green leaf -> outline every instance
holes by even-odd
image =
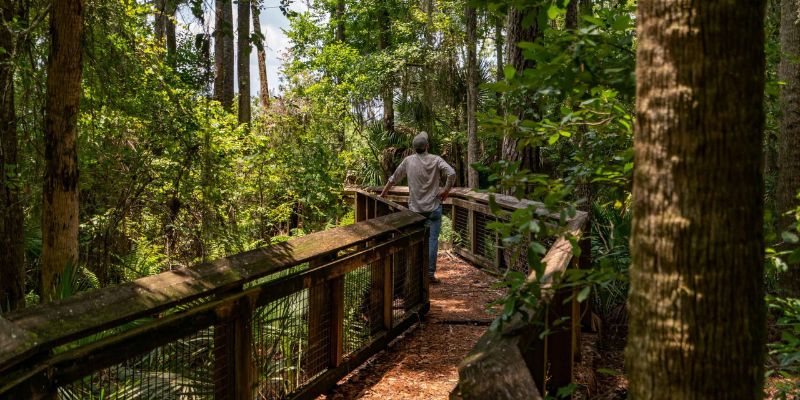
[[[558,17],[564,10],[563,10],[555,4],[553,4],[548,8],[547,13],[549,19],[554,19]]]
[[[510,80],[513,79],[516,74],[516,69],[512,66],[505,66],[504,69],[504,76],[506,80]]]
[[[632,18],[627,14],[622,14],[619,18],[615,19],[611,26],[611,28],[617,31],[623,31],[627,29],[631,26]]]
[[[555,144],[558,140],[559,140],[560,136],[557,132],[556,134],[551,135],[548,140],[548,144],[551,145]]]
[[[605,368],[598,368],[597,371],[599,373],[610,376],[619,376],[622,374],[619,372],[611,369]]]
[[[800,242],[800,239],[797,234],[796,234],[792,232],[786,231],[781,234],[784,241],[788,243],[796,244],[796,243]]]
[[[587,299],[591,292],[591,287],[587,286],[580,291],[577,297],[578,302],[582,302]]]
[[[605,26],[605,22],[599,18],[592,16],[587,16],[589,15],[581,17],[584,19],[584,20],[596,26]]]

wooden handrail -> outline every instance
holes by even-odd
[[[105,360],[115,360],[112,349],[119,343],[138,343],[142,348],[135,350],[141,352],[165,340],[153,340],[149,346],[140,336],[182,320],[182,328],[200,329],[193,319],[209,324],[220,322],[219,318],[210,316],[209,312],[219,313],[223,305],[242,298],[242,288],[249,283],[256,283],[258,289],[248,291],[250,297],[255,296],[258,304],[331,279],[342,279],[344,273],[397,252],[400,245],[407,249],[419,247],[424,239],[423,217],[409,211],[390,209],[395,206],[376,199],[392,211],[383,215],[351,225],[312,234],[285,242],[185,269],[173,270],[120,285],[80,294],[65,300],[29,308],[5,315],[0,321],[0,398],[4,398],[22,383],[34,380],[46,371],[48,376],[53,376],[54,366],[64,368],[65,362],[78,361],[93,349],[104,348]],[[57,347],[144,318],[150,319],[143,326],[54,356]],[[331,259],[293,273],[289,277],[262,284],[257,283],[261,279],[311,261]],[[58,370],[62,377],[76,378],[90,368],[102,368],[92,364],[70,372]],[[205,302],[171,315],[162,313],[200,299]],[[413,243],[407,240],[409,233],[418,239]],[[126,354],[130,352],[117,348],[117,353]],[[223,299],[209,303],[212,298]]]

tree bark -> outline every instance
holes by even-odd
[[[238,124],[249,124],[251,120],[250,71],[250,0],[238,0],[238,14],[237,18],[238,24],[237,30],[238,34],[237,50],[238,54],[237,56],[238,88],[239,93],[238,104]]]
[[[476,189],[479,185],[479,180],[478,171],[471,166],[478,162],[477,118],[476,114],[477,110],[477,39],[476,35],[477,21],[477,16],[475,8],[467,4],[465,8],[467,39],[467,51],[466,70],[467,88],[467,131],[468,141],[467,158],[468,178],[467,183],[469,188]]]
[[[580,14],[583,15],[592,15],[593,13],[593,7],[592,0],[579,0],[580,2],[579,9],[580,7]]]
[[[166,28],[166,0],[155,0],[154,3],[155,12],[154,19],[154,35],[157,43],[162,44],[164,40]]]
[[[335,10],[336,32],[336,41],[344,43],[346,38],[345,35],[345,4],[344,0],[337,0]]]
[[[529,8],[523,10],[513,7],[509,10],[507,26],[508,62],[510,66],[514,67],[519,75],[526,69],[533,68],[535,65],[533,61],[525,59],[522,49],[517,45],[521,42],[534,42],[540,34],[536,16],[539,10],[535,7]],[[536,172],[540,171],[540,152],[538,147],[525,146],[519,149],[517,138],[508,135],[503,138],[502,151],[502,158],[507,161],[520,162],[520,169]],[[524,110],[536,109],[536,104],[524,104],[515,106],[513,110],[507,112],[513,112],[520,120],[536,118],[535,114]],[[530,19],[530,25],[524,25]],[[533,17],[529,17],[532,13]]]
[[[765,335],[763,201],[764,190],[762,145],[764,122],[763,102],[765,77],[764,30],[764,1],[693,2],[657,0],[641,0],[638,5],[637,87],[633,216],[629,301],[629,334],[626,355],[630,398],[641,399],[761,399],[763,394]]]
[[[394,115],[394,93],[393,76],[387,76],[384,82],[384,86],[382,91],[383,109],[383,127],[386,132],[394,132],[395,128]],[[388,50],[391,40],[390,21],[386,4],[380,3],[378,13],[379,37],[378,44],[379,50],[384,51]]]
[[[251,1],[251,6],[253,25],[254,31],[259,33],[260,35],[256,44],[259,73],[260,87],[260,101],[262,106],[265,111],[269,109],[270,105],[270,100],[266,60],[266,52],[265,33],[262,31],[260,21],[260,11],[258,2],[254,1]]]
[[[0,129],[0,314],[11,311],[25,306],[24,232],[24,217],[22,205],[20,201],[20,185],[18,171],[18,140],[14,96],[15,96],[13,59],[15,40],[9,24],[17,14],[14,0],[1,0],[0,5],[0,48],[6,49],[0,55]]]
[[[175,15],[177,11],[177,0],[167,0],[166,5],[166,9],[167,15],[165,19],[165,27],[166,41],[167,57],[168,63],[174,67],[176,63],[177,44],[176,33]]]
[[[496,81],[500,82],[505,79],[504,68],[504,47],[505,43],[503,35],[503,28],[502,19],[499,17],[495,17],[495,47],[496,63],[497,67],[496,72]],[[498,95],[498,101],[502,96],[499,92]],[[501,111],[499,108],[498,112]]]
[[[797,60],[800,55],[800,27],[798,23],[798,14],[800,3],[796,0],[782,0],[781,6],[780,38],[782,58],[779,68],[780,80],[786,83],[782,86],[780,103],[781,107],[780,130],[778,137],[778,177],[776,197],[776,208],[780,215],[777,226],[779,232],[790,228],[794,221],[793,214],[783,214],[798,206],[798,202],[795,196],[800,192],[800,65]],[[787,295],[794,297],[800,297],[800,265],[790,265],[788,273],[783,276],[780,281],[781,290]]]
[[[232,107],[234,95],[234,57],[232,4],[231,0],[215,0],[215,21],[214,42],[215,76],[213,98],[221,103],[226,110],[230,111]]]
[[[167,55],[167,59],[170,64],[174,66],[176,49],[177,45],[176,40],[176,28],[174,20],[175,14],[177,7],[176,0],[155,0],[154,34],[157,42],[162,46],[166,45]]]
[[[423,85],[423,103],[425,108],[424,119],[424,128],[431,136],[434,131],[435,125],[433,109],[434,97],[434,82],[436,70],[436,61],[434,58],[434,39],[433,35],[435,27],[433,20],[434,4],[433,0],[424,0],[424,7],[426,15],[426,24],[424,33],[425,45],[425,77]]]
[[[42,292],[44,301],[54,301],[55,292],[65,268],[76,268],[78,260],[79,205],[78,201],[77,124],[81,92],[82,58],[81,40],[83,29],[83,0],[53,0],[50,15],[50,31],[51,39],[46,88],[45,122],[44,126],[45,142],[45,167],[43,191],[42,226]]]
[[[568,30],[574,30],[578,28],[579,6],[579,0],[570,0],[567,6],[567,10],[565,18],[565,28]]]

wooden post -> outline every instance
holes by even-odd
[[[233,306],[227,305],[217,309],[222,321],[214,327],[214,375],[215,399],[230,400],[236,399],[235,391],[236,381],[235,370],[236,350],[235,336],[236,338],[236,328],[232,317],[233,311]]]
[[[495,241],[494,239],[495,247],[495,261],[494,265],[498,272],[502,272],[502,268],[504,263],[504,253],[502,247],[501,238],[499,234],[495,233]]]
[[[476,224],[475,211],[469,208],[468,215],[468,234],[470,238],[470,253],[473,255],[477,255],[477,228]]]
[[[394,297],[393,288],[394,264],[393,260],[394,255],[384,257],[383,269],[384,267],[383,280],[383,319],[382,321],[384,329],[389,330],[393,327],[393,301]]]
[[[570,288],[558,290],[551,300],[547,308],[547,322],[551,332],[547,338],[547,348],[549,371],[549,377],[546,388],[548,394],[553,395],[561,388],[567,386],[572,383],[574,356],[574,333],[572,321],[561,321],[560,325],[555,326],[555,322],[564,317],[571,317],[573,308],[570,302],[564,303],[572,294],[573,290]],[[569,395],[568,399],[573,398]]]
[[[338,367],[342,364],[344,348],[343,346],[344,326],[344,276],[340,276],[330,281],[330,289],[331,299],[330,303],[331,311],[331,330],[330,328],[331,339],[330,366],[334,368]]]
[[[548,335],[543,338],[536,338],[530,348],[526,351],[523,354],[537,388],[543,396],[545,392],[544,388],[547,381],[548,365]]]
[[[591,269],[592,267],[591,242],[588,236],[588,231],[586,237],[582,238],[579,243],[581,250],[581,254],[578,261],[578,268],[583,269]],[[592,314],[592,303],[594,298],[594,294],[592,294],[579,306],[581,307],[580,314],[581,328],[588,332],[592,331],[592,324],[591,320]]]
[[[422,254],[422,261],[420,271],[421,289],[422,293],[421,297],[423,305],[429,303],[429,287],[430,283],[428,278],[429,276],[429,230],[427,227],[423,233],[424,236],[422,241],[417,246],[422,247],[416,251]],[[409,246],[407,253],[409,259],[413,249]]]
[[[249,297],[244,297],[238,302],[237,307],[236,317],[234,321],[234,363],[235,367],[234,372],[235,377],[234,396],[235,400],[252,400],[254,397],[254,373],[252,343],[252,307]]]
[[[369,322],[370,335],[373,336],[383,329],[384,325],[383,321],[384,317],[384,307],[385,298],[384,289],[385,279],[384,277],[386,261],[391,259],[388,254],[384,254],[381,260],[373,263],[369,266],[370,274],[369,302],[367,311]]]
[[[321,354],[330,354],[332,345],[331,337],[324,334],[326,330],[325,325],[330,326],[334,316],[327,311],[332,307],[331,300],[332,299],[330,282],[320,284],[309,287],[308,338],[308,348],[304,355],[305,358],[304,363],[306,375],[310,377],[316,375],[324,370],[329,365],[317,362]],[[331,261],[333,256],[325,256],[311,261],[309,264],[310,268],[321,266]],[[331,320],[325,320],[325,315],[330,315]]]
[[[355,199],[355,222],[360,222],[364,221],[368,219],[367,215],[367,201],[368,199],[366,195],[360,192],[356,192]]]

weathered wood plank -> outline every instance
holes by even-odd
[[[344,275],[330,281],[331,307],[331,316],[330,339],[331,346],[330,359],[330,368],[338,368],[342,363],[344,352],[343,339],[344,341],[344,288]]]
[[[16,328],[30,333],[25,342],[11,345],[11,339],[0,340],[0,372],[11,368],[20,360],[46,348],[66,343],[76,338],[93,333],[200,298],[232,290],[244,283],[303,263],[321,255],[332,253],[360,244],[384,234],[401,230],[424,221],[417,213],[406,211],[352,225],[312,234],[283,243],[198,265],[194,268],[175,270],[144,278],[128,283],[79,295],[53,304],[31,307],[5,316]],[[5,329],[0,336],[7,336]]]
[[[545,265],[545,271],[542,277],[539,281],[545,285],[550,283],[557,276],[563,273],[568,267],[573,257],[573,249],[572,244],[565,236],[561,236],[553,244],[543,258],[542,261]],[[578,212],[574,218],[568,222],[566,229],[565,235],[570,235],[578,240],[582,237],[582,230],[588,217],[587,212]],[[537,278],[534,271],[527,279],[532,280]]]

